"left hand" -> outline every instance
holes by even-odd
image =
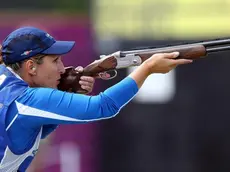
[[[84,94],[88,94],[92,92],[94,86],[95,80],[93,77],[87,76],[81,76],[79,83],[80,84],[82,89],[87,90],[87,93]],[[76,68],[74,69],[77,70],[79,72],[83,72],[83,67],[79,66]]]

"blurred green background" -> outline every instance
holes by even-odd
[[[89,11],[89,0],[82,1],[70,0],[64,0],[66,1],[60,0],[53,0],[45,1],[47,0],[32,1],[28,0],[14,1],[3,1],[1,0],[1,4],[0,9],[4,11],[9,11],[7,10],[14,11],[23,11],[27,12],[32,11],[55,11],[61,13],[69,13],[78,14],[82,13],[83,14],[87,14]]]

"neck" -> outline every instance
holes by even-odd
[[[28,77],[22,77],[25,82],[31,87],[35,87],[35,85],[33,81]]]

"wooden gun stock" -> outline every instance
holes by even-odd
[[[84,68],[84,73],[83,71],[82,75],[87,76],[91,76],[95,77],[98,76],[99,73],[104,72],[115,69],[117,65],[117,59],[113,56],[109,56],[98,60],[96,60],[92,63],[88,65]]]

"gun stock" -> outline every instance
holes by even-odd
[[[107,57],[99,59],[100,60],[96,60],[92,63],[86,66],[84,69],[83,75],[86,76],[91,76],[95,77],[98,76],[99,73],[104,72],[115,69],[117,65],[117,60],[115,56],[107,56]]]

